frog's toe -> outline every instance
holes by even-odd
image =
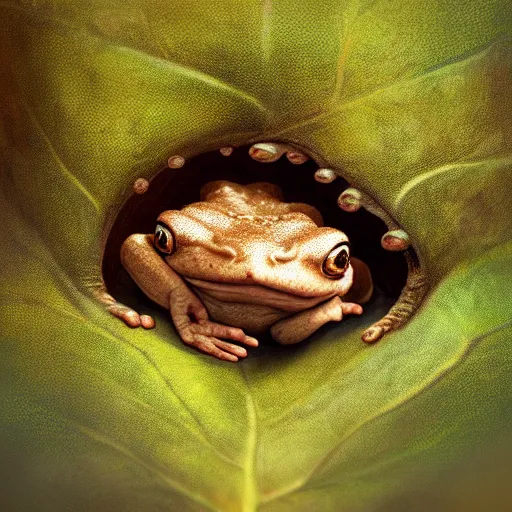
[[[362,340],[367,343],[373,343],[377,341],[383,336],[385,332],[383,328],[379,326],[372,326],[364,332],[362,336]]]
[[[168,160],[168,167],[172,169],[177,169],[182,167],[185,163],[185,159],[183,156],[179,155],[172,155]]]
[[[154,318],[149,315],[140,315],[140,320],[142,327],[146,329],[150,329],[154,328],[155,324]]]
[[[246,349],[237,345],[226,342],[215,338],[211,338],[213,344],[220,349],[226,352],[228,352],[238,357],[245,358],[248,354]]]
[[[249,153],[250,157],[257,161],[264,163],[271,163],[277,161],[289,148],[281,144],[268,142],[270,143],[259,143],[255,144],[249,149]]]
[[[185,343],[194,347],[203,353],[211,355],[219,359],[234,362],[238,362],[238,356],[234,350],[228,351],[226,346],[235,347],[235,346],[212,337],[199,334],[194,334],[191,336],[186,336],[182,338]],[[240,351],[240,357],[245,357],[246,352],[244,356]]]
[[[323,168],[318,168],[314,175],[314,178],[317,182],[327,184],[332,183],[337,177],[336,173],[331,169]]]
[[[342,303],[342,307],[343,315],[351,314],[360,315],[364,312],[362,306],[356,303],[347,302],[343,302],[345,303]]]
[[[231,146],[226,146],[219,149],[219,150],[222,156],[226,156],[227,157],[232,155],[234,148]]]
[[[130,308],[124,305],[119,303],[115,303],[107,308],[110,313],[116,317],[122,320],[129,326],[134,328],[141,326],[141,317],[137,312]]]
[[[403,230],[399,229],[395,229],[387,232],[382,236],[381,242],[381,246],[385,249],[389,251],[403,251],[409,248],[410,244],[410,240],[408,234]]]
[[[247,336],[242,329],[212,322],[208,320],[200,323],[197,329],[200,329],[201,334],[218,338],[223,338],[232,340],[243,343],[247,345],[255,347],[258,346],[258,340],[250,336]]]
[[[304,163],[309,160],[309,157],[303,153],[299,151],[295,150],[291,150],[286,152],[286,156],[289,161],[293,164],[298,165],[300,165]]]
[[[348,188],[340,195],[337,202],[339,207],[345,211],[350,212],[354,212],[360,209],[361,205],[361,192],[354,188]]]

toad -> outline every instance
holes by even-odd
[[[258,346],[257,335],[269,329],[273,339],[282,344],[293,344],[302,341],[328,322],[340,322],[345,315],[363,313],[361,305],[369,300],[374,289],[368,265],[350,255],[350,244],[346,235],[338,229],[323,226],[322,216],[316,208],[307,204],[283,202],[282,189],[271,183],[254,183],[246,186],[226,181],[213,181],[201,188],[201,200],[178,210],[166,210],[158,217],[154,234],[134,234],[127,238],[121,247],[121,261],[135,282],[150,299],[167,309],[183,342],[217,358],[234,362],[248,354],[243,345],[253,347]],[[107,309],[131,327],[153,328],[154,320],[114,301]]]

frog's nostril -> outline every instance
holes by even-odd
[[[291,261],[297,257],[297,249],[298,248],[294,247],[287,251],[276,251],[270,254],[270,258],[271,262],[276,264],[279,263],[285,263]]]
[[[236,259],[238,255],[237,251],[232,247],[225,245],[218,244],[214,236],[213,243],[204,242],[204,246],[214,253],[218,255],[226,258],[232,260]]]

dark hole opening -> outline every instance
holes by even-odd
[[[133,194],[122,208],[112,228],[106,246],[103,261],[103,275],[108,290],[117,300],[133,307],[141,313],[148,313],[161,308],[149,300],[135,284],[121,265],[119,254],[122,242],[132,233],[154,233],[156,219],[164,210],[179,209],[186,205],[199,200],[199,189],[207,182],[221,179],[246,184],[258,181],[267,181],[281,186],[286,202],[302,202],[312,204],[321,212],[326,226],[331,226],[345,232],[351,241],[352,254],[368,264],[372,272],[377,294],[393,299],[397,299],[407,279],[407,266],[403,254],[386,251],[380,246],[380,239],[387,229],[383,221],[363,209],[353,213],[344,212],[337,205],[337,198],[344,189],[350,186],[346,181],[340,178],[329,184],[315,182],[314,173],[319,166],[311,160],[301,165],[291,164],[284,156],[275,163],[259,163],[248,156],[249,145],[235,149],[230,157],[223,156],[217,151],[202,154],[190,160],[180,169],[165,169],[152,180],[147,192],[141,195]]]

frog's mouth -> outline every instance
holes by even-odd
[[[226,283],[209,281],[187,277],[185,277],[186,281],[192,285],[197,291],[215,300],[226,302],[252,304],[273,307],[280,310],[288,312],[295,312],[310,308],[333,297],[337,294],[333,292],[328,294],[311,297],[302,296],[297,294],[274,289],[264,285],[256,284],[230,284]]]

